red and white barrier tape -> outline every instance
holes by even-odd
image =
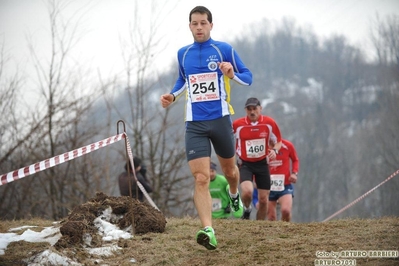
[[[399,173],[399,170],[398,170],[395,172],[390,176],[378,185],[373,188],[355,200],[354,201],[343,208],[335,213],[324,220],[321,222],[325,222],[329,220],[337,215],[341,213],[355,204],[368,195],[383,184],[385,183]]]
[[[144,187],[139,181],[136,176],[135,171],[133,171],[133,175],[138,187],[151,205],[159,211],[160,211],[159,209],[148,194]],[[133,160],[133,153],[132,153],[130,144],[129,140],[126,135],[127,150],[130,163],[133,167],[131,168],[135,169],[134,163]]]
[[[0,175],[0,186],[22,178],[55,166],[89,153],[96,150],[114,143],[119,141],[125,138],[127,138],[126,133],[122,133],[97,142],[74,150],[42,161],[19,169],[8,173]]]
[[[116,135],[83,147],[74,150],[42,161],[19,169],[8,173],[0,175],[0,186],[14,181],[30,175],[47,169],[63,163],[74,159],[81,156],[119,141],[123,139],[126,139],[128,154],[131,165],[134,166],[133,161],[133,155],[131,150],[129,141],[125,132],[120,134]],[[150,197],[143,186],[138,180],[134,172],[133,174],[138,186],[151,205],[158,210],[159,209]]]

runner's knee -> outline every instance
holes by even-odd
[[[268,202],[268,198],[266,197],[264,198],[259,198],[259,205],[264,205],[262,206],[266,205],[267,207]]]
[[[194,176],[195,181],[196,185],[204,185],[208,186],[210,181],[208,177],[203,173],[202,172],[198,172],[193,174]]]
[[[238,170],[234,164],[233,166],[223,167],[223,169],[222,169],[224,174],[226,178],[235,178],[237,176]]]
[[[281,211],[282,216],[285,217],[289,217],[291,212],[288,208],[282,208]]]
[[[275,213],[268,213],[268,215],[267,216],[269,221],[275,221],[276,220],[276,216]]]
[[[252,197],[252,192],[250,190],[246,190],[242,189],[241,192],[241,197],[244,198],[251,199]]]

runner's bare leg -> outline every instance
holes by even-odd
[[[210,175],[210,157],[203,157],[192,160],[188,162],[190,169],[195,179],[194,197],[194,201],[201,223],[203,227],[210,226],[212,227],[212,201],[211,196],[209,191]]]
[[[234,194],[238,192],[239,178],[239,172],[238,168],[236,164],[236,160],[235,156],[234,156],[230,158],[223,158],[219,156],[218,155],[219,162],[221,166],[221,168],[229,184],[231,193]]]

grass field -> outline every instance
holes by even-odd
[[[47,249],[53,250],[83,265],[230,265],[314,265],[323,253],[316,254],[317,251],[333,252],[354,251],[377,251],[389,250],[399,251],[399,217],[386,217],[378,219],[349,219],[335,220],[323,223],[319,222],[309,223],[292,223],[246,220],[214,220],[214,227],[218,243],[217,250],[209,251],[196,243],[194,236],[200,228],[199,219],[187,218],[168,218],[164,233],[149,233],[142,235],[136,235],[130,239],[121,239],[115,242],[122,248],[109,256],[89,255],[83,247],[79,246],[57,251],[47,243],[31,243],[23,241],[9,243],[4,255],[0,256],[0,265],[27,265],[22,260]],[[0,233],[6,233],[9,229],[27,225],[36,225],[39,231],[41,227],[54,226],[52,221],[34,219],[25,221],[0,221]],[[399,258],[372,258],[368,257],[360,258],[350,257],[347,265],[399,265]]]

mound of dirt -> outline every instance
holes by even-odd
[[[97,192],[96,197],[81,205],[76,207],[69,215],[66,219],[61,222],[60,232],[62,236],[54,246],[57,250],[69,247],[87,245],[87,239],[90,239],[90,247],[99,247],[103,245],[102,237],[99,233],[94,220],[102,215],[104,211],[110,208],[112,212],[111,218],[109,222],[119,227],[120,229],[129,231],[133,234],[144,234],[150,232],[162,233],[165,229],[166,223],[166,218],[162,213],[147,203],[144,203],[130,197],[125,196],[119,197],[111,197],[101,192]]]

